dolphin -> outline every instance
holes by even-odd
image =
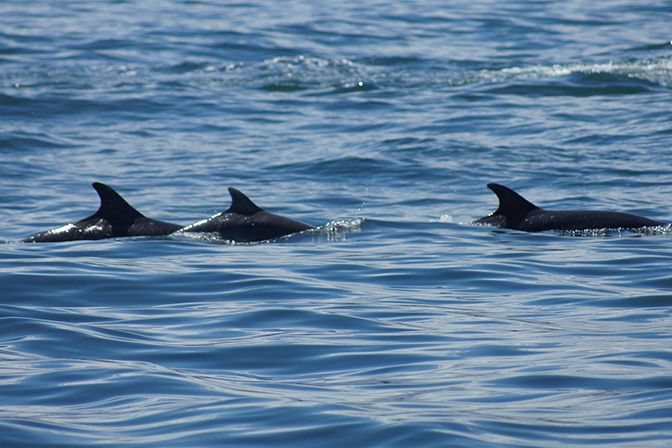
[[[307,224],[267,212],[252,202],[245,194],[234,188],[228,188],[232,200],[230,208],[209,218],[184,227],[179,232],[202,233],[215,233],[222,239],[235,242],[256,242],[275,239],[287,235],[315,228]]]
[[[580,210],[556,211],[546,210],[531,203],[514,191],[504,186],[494,183],[486,184],[497,196],[499,200],[499,207],[495,212],[488,216],[476,220],[473,224],[487,224],[499,227],[532,232],[551,230],[562,230],[566,231],[577,230],[606,229],[632,229],[644,227],[665,225],[664,223],[628,213],[602,211]]]
[[[33,235],[23,240],[23,242],[59,242],[79,240],[96,240],[108,238],[139,236],[158,236],[167,235],[174,232],[183,226],[151,219],[144,216],[119,195],[114,189],[102,183],[94,182],[92,185],[100,197],[100,207],[93,215],[76,222]]]

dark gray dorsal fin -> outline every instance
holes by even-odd
[[[129,225],[138,218],[144,216],[132,206],[112,188],[102,183],[94,182],[92,185],[99,195],[101,203],[97,212],[92,217],[102,218],[107,220],[113,225]]]
[[[492,215],[501,215],[505,217],[507,221],[507,227],[516,225],[530,212],[539,208],[514,191],[502,185],[494,183],[490,183],[486,186],[491,189],[497,196],[499,200],[499,207]]]
[[[228,190],[231,196],[232,200],[231,207],[226,211],[229,213],[235,213],[243,215],[251,215],[263,210],[255,204],[244,194],[235,188],[229,187]]]

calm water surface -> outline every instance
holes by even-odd
[[[495,210],[498,200],[484,185],[494,181],[514,187],[535,203],[559,209],[586,208],[627,211],[672,223],[672,33],[672,8],[667,1],[459,1],[341,2],[67,1],[0,2],[0,389],[0,447],[112,446],[463,447],[574,446],[664,447],[672,441],[672,233],[666,228],[647,233],[533,234],[474,226],[468,223]],[[147,216],[186,225],[229,207],[228,185],[237,187],[266,209],[322,227],[320,231],[256,245],[231,245],[185,237],[145,238],[25,245],[16,241],[30,234],[85,217],[99,205],[91,181],[109,182]]]

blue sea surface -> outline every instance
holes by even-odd
[[[672,441],[672,232],[668,227],[641,232],[527,233],[470,224],[497,208],[497,198],[484,186],[491,181],[510,186],[536,204],[550,208],[620,210],[672,223],[672,7],[669,1],[399,1],[329,2],[325,1],[2,0],[0,8],[0,447],[361,447],[669,447]],[[231,244],[184,236],[126,238],[46,244],[19,243],[28,235],[87,217],[99,207],[92,181],[109,183],[148,217],[187,225],[229,208],[228,186],[237,187],[266,210],[319,226],[319,230],[259,244]]]

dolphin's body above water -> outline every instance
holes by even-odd
[[[232,201],[229,209],[210,218],[182,228],[179,232],[200,233],[213,233],[223,240],[238,242],[255,242],[275,239],[287,235],[315,228],[307,224],[267,212],[256,205],[245,195],[234,188],[228,188]]]
[[[123,199],[117,192],[107,185],[96,182],[92,184],[100,197],[100,207],[94,214],[77,222],[36,234],[23,240],[23,242],[59,242],[81,240],[96,240],[108,238],[140,236],[158,236],[167,235],[174,232],[183,226],[151,219],[144,216]]]
[[[564,231],[602,229],[614,229],[618,228],[629,229],[664,225],[664,223],[628,213],[601,211],[580,210],[558,211],[546,210],[536,206],[511,189],[495,183],[491,183],[487,185],[497,196],[499,200],[499,207],[495,212],[474,222],[476,224],[487,224],[499,227],[532,232],[551,230],[560,230]]]

